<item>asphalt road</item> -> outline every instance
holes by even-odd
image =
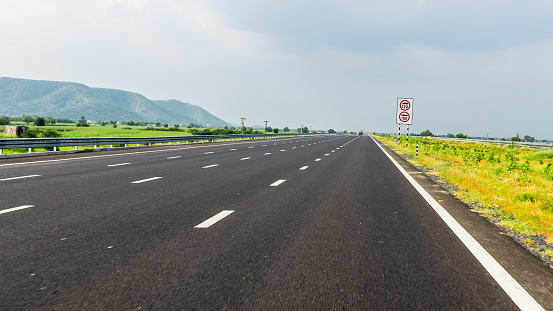
[[[0,310],[411,310],[518,310],[514,300],[408,181],[371,137],[341,136],[319,136],[315,137],[167,147],[135,151],[106,152],[27,159],[0,160]],[[520,284],[544,309],[553,310],[553,270],[535,258],[416,171],[405,162],[394,156],[444,207]]]

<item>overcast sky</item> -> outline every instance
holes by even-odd
[[[553,139],[551,99],[553,95],[553,1],[514,0],[464,1],[432,0],[318,0],[256,0],[111,0],[85,1],[63,0],[0,0],[0,76],[33,79],[78,82],[94,87],[115,88],[139,93],[151,99],[176,99],[198,105],[228,122],[238,124],[243,116],[247,125],[261,125],[268,119],[271,126],[296,128],[302,125],[325,130],[329,129],[357,131],[395,132],[396,97],[414,97],[412,133],[430,129],[434,134],[461,133],[477,136],[512,137],[518,132],[541,139]]]

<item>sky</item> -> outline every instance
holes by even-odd
[[[244,117],[247,126],[262,126],[267,119],[270,126],[297,128],[302,125],[321,130],[380,132],[397,133],[398,127],[395,123],[397,97],[414,97],[412,133],[419,133],[428,129],[435,134],[462,133],[472,136],[508,137],[529,135],[539,139],[553,139],[552,123],[553,117],[549,104],[553,96],[553,0],[462,0],[392,0],[382,1],[360,0],[189,0],[0,0],[0,76],[42,80],[79,82],[92,87],[120,89],[139,93],[150,99],[175,99],[200,106],[225,121],[236,124]]]

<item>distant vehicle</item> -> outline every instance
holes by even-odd
[[[359,136],[362,136],[363,135],[363,131],[361,130],[359,130]]]

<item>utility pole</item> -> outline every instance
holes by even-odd
[[[241,133],[244,134],[244,120],[245,122],[246,118],[240,118],[241,120],[241,126],[242,124],[241,129]]]
[[[267,132],[267,123],[270,121],[264,121],[265,123],[265,135]]]

